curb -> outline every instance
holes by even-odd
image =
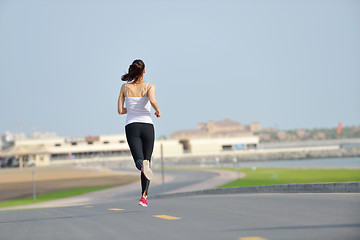
[[[287,184],[273,185],[259,186],[241,187],[221,188],[209,189],[197,191],[185,192],[169,194],[164,194],[156,195],[149,198],[156,199],[166,198],[173,197],[191,196],[204,195],[210,195],[233,194],[238,194],[245,193],[243,194],[264,193],[360,193],[360,182],[341,182],[339,183],[322,183],[300,184]]]

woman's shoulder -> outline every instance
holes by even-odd
[[[146,84],[147,84],[148,89],[153,88],[155,88],[155,85],[147,82]]]
[[[126,83],[124,83],[121,85],[120,92],[123,93],[125,92]]]

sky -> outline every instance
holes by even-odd
[[[146,65],[144,80],[156,86],[156,97],[162,114],[161,118],[153,118],[157,136],[168,136],[175,131],[185,129],[196,129],[199,122],[217,121],[227,118],[246,124],[258,121],[262,128],[273,127],[281,129],[337,127],[339,121],[345,126],[360,125],[360,1],[336,0],[307,0],[303,1],[273,0],[108,0],[0,0],[0,133],[21,131],[30,136],[34,131],[55,132],[60,136],[78,136],[116,134],[124,133],[125,116],[117,114],[117,100],[122,83],[121,78],[133,60],[142,59]]]

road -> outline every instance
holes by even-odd
[[[26,239],[30,240],[67,239],[145,239],[236,239],[302,239],[328,239],[360,239],[360,194],[245,194],[243,195],[201,196],[149,200],[149,208],[144,208],[137,205],[137,199],[125,199],[110,203],[59,208],[4,212],[0,213],[0,239]]]
[[[28,240],[55,239],[107,239],[142,239],[146,240],[159,239],[227,239],[244,240],[307,239],[311,240],[326,239],[360,239],[360,194],[258,194],[246,194],[184,197],[157,199],[149,199],[149,208],[143,208],[137,204],[139,197],[136,189],[107,198],[105,202],[96,201],[89,205],[84,205],[17,211],[0,212],[0,239]],[[199,181],[207,174],[193,171],[186,171],[178,172],[173,174],[174,179],[173,184],[169,183],[166,190],[174,190]],[[164,188],[160,185],[155,186],[151,190],[153,194],[161,193]]]

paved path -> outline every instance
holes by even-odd
[[[165,183],[163,186],[160,172],[155,171],[155,176],[151,183],[149,192],[151,196],[164,193],[169,193],[200,190],[213,188],[244,176],[244,174],[230,171],[220,170],[170,170],[166,170]],[[140,182],[135,182],[135,183],[95,192],[73,197],[40,203],[32,204],[21,206],[0,209],[1,210],[17,210],[22,209],[45,208],[58,207],[75,206],[88,204],[101,203],[112,201],[125,198],[137,198],[141,196],[140,191]],[[124,170],[120,170],[129,174],[139,174],[139,172],[135,170]]]
[[[137,205],[138,198],[119,199],[113,202],[101,203],[85,206],[79,206],[21,211],[0,212],[0,239],[27,240],[60,240],[75,239],[80,240],[115,239],[130,240],[188,239],[207,240],[211,239],[258,240],[305,240],[321,240],[342,239],[351,240],[360,239],[360,194],[239,194],[235,195],[199,196],[150,200],[148,209]]]
[[[244,178],[246,174],[239,172],[220,170],[206,170],[206,172],[210,172],[216,174],[215,176],[207,179],[203,181],[186,186],[182,188],[179,188],[175,189],[165,192],[165,194],[168,194],[186,192],[197,191],[202,190],[215,188],[215,187],[223,185],[231,181],[233,181],[239,178]]]
[[[84,195],[72,198],[54,201],[48,205],[41,206],[50,208],[19,211],[6,211],[0,212],[0,239],[26,240],[65,240],[120,239],[124,240],[193,239],[201,240],[218,239],[251,240],[298,240],[360,239],[360,194],[347,193],[343,194],[291,194],[287,193],[277,194],[244,194],[222,195],[208,195],[154,199],[149,199],[149,207],[145,208],[138,205],[140,187],[139,182],[134,184]],[[230,172],[186,171],[179,171],[167,171],[166,184],[162,185],[159,173],[152,183],[150,193],[154,195],[164,193],[200,190],[204,188],[212,188],[239,176]],[[32,207],[41,207],[40,203]]]

